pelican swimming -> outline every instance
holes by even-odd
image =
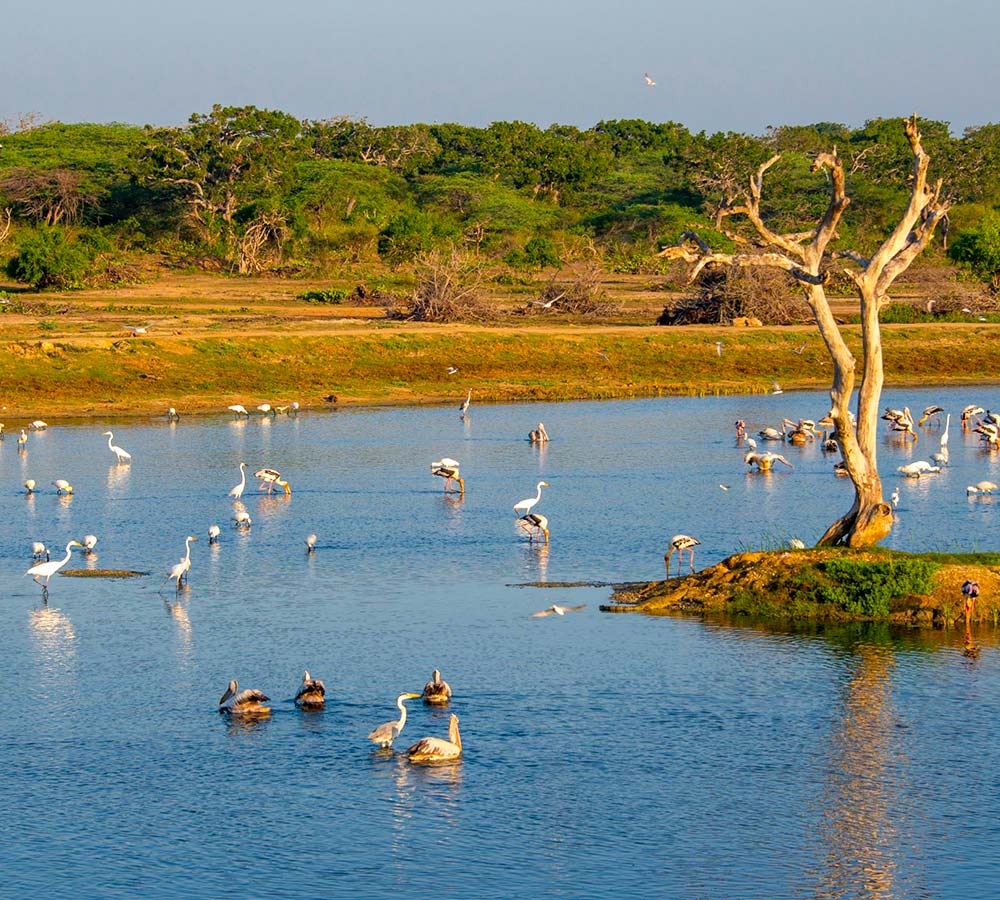
[[[172,568],[170,572],[167,576],[167,580],[174,579],[176,583],[176,587],[179,592],[182,581],[186,580],[190,567],[190,543],[198,540],[195,536],[188,535],[185,540],[186,553],[184,557],[176,564]]]
[[[548,518],[541,514],[529,513],[519,518],[518,522],[519,526],[527,532],[530,540],[533,540],[543,534],[545,543],[549,544],[549,537]]]
[[[305,542],[307,550],[307,553],[313,553],[315,549],[317,541],[317,536],[315,533],[311,533],[305,538]]]
[[[554,614],[560,616],[564,616],[566,612],[579,611],[585,608],[587,604],[582,604],[574,606],[563,606],[554,604],[544,610],[530,614],[533,617],[546,617]]]
[[[417,762],[429,762],[456,759],[462,755],[462,743],[459,728],[459,717],[452,712],[449,722],[449,735],[448,740],[434,737],[424,737],[408,748],[407,755],[410,761]]]
[[[547,482],[543,481],[539,481],[536,486],[536,495],[532,498],[523,499],[514,505],[513,510],[522,517],[528,514],[531,510],[539,501],[541,497],[541,488],[549,486]]]
[[[758,436],[763,440],[768,441],[781,441],[785,439],[785,433],[768,426],[758,432]]]
[[[244,406],[240,404],[234,404],[227,407],[227,409],[231,411],[238,416],[245,416],[249,418],[250,414]]]
[[[966,490],[967,495],[980,494],[992,494],[997,488],[997,484],[983,480],[974,485],[967,486]]]
[[[263,468],[254,472],[254,477],[262,481],[258,489],[262,489],[267,485],[267,493],[271,494],[275,484],[283,488],[286,495],[290,495],[291,491],[289,483],[281,478],[281,474],[276,470],[268,468]]]
[[[31,494],[35,492],[36,488],[36,480],[28,478],[24,483],[25,490],[27,494]]]
[[[925,408],[917,423],[921,427],[927,420],[933,417],[939,419],[939,415],[944,412],[943,407],[936,405],[932,405]]]
[[[89,555],[92,554],[98,540],[97,536],[90,534],[86,534],[83,539],[83,545],[85,553]]]
[[[246,476],[245,469],[247,465],[245,462],[240,462],[239,466],[240,470],[240,482],[229,492],[229,496],[232,497],[236,500],[240,499],[246,487]]]
[[[219,525],[215,524],[208,527],[208,540],[209,544],[213,544],[217,542],[221,534],[221,529]]]
[[[403,729],[407,717],[407,713],[404,701],[408,699],[415,699],[422,696],[418,693],[405,692],[398,695],[396,704],[401,714],[399,719],[381,724],[372,730],[368,735],[368,739],[382,748],[390,748],[393,742]]]
[[[688,550],[691,572],[695,573],[693,561],[694,551],[694,547],[700,544],[700,540],[684,534],[676,534],[671,539],[668,552],[665,556],[665,563],[668,577],[669,577],[670,559],[671,555],[676,551],[678,554],[678,577],[680,574],[684,552]]]
[[[263,705],[271,699],[262,692],[255,689],[245,689],[239,692],[238,683],[234,678],[229,684],[226,691],[219,700],[219,712],[234,715],[264,716],[270,714],[270,708]]]
[[[929,462],[924,460],[918,460],[902,466],[897,467],[897,471],[906,477],[918,478],[926,475],[939,473],[942,467],[933,465]]]
[[[529,442],[534,443],[545,443],[549,441],[549,437],[543,423],[539,422],[537,427],[538,428],[529,432]]]
[[[769,452],[761,453],[750,451],[744,456],[744,462],[751,467],[756,466],[757,470],[761,472],[765,472],[770,471],[775,462],[779,462],[790,468],[795,468],[782,455]]]
[[[44,542],[32,542],[32,558],[39,559],[44,556],[46,561],[50,561],[50,553]]]
[[[425,685],[422,696],[425,703],[432,705],[446,705],[450,700],[452,693],[451,689],[447,682],[443,681],[440,676],[440,671],[436,668],[433,672],[432,680]]]
[[[300,687],[294,699],[296,706],[315,709],[324,706],[325,700],[325,686],[322,680],[311,678],[309,671],[305,669]]]
[[[464,495],[464,481],[460,476],[460,463],[456,460],[447,457],[443,457],[439,460],[431,463],[431,470],[433,475],[446,479],[444,489],[447,493],[453,480],[457,481],[459,485],[459,492]]]
[[[65,564],[69,562],[73,548],[84,546],[76,540],[71,540],[66,546],[66,554],[61,560],[49,561],[31,567],[23,574],[28,575],[32,575],[34,581],[38,584],[43,584],[37,579],[42,578],[46,580],[43,586],[46,590],[51,576],[61,569]]]
[[[130,462],[132,455],[122,448],[112,443],[113,439],[113,434],[111,431],[103,432],[103,436],[108,436],[109,439],[108,444],[109,448],[116,456],[118,463]]]
[[[71,495],[73,492],[73,486],[67,481],[63,479],[55,479],[52,483],[56,488],[57,494],[62,494]]]

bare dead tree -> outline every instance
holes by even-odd
[[[237,246],[237,267],[239,274],[252,274],[260,272],[264,264],[266,252],[269,251],[280,258],[282,249],[288,235],[287,221],[280,213],[266,213],[260,215],[251,222],[239,240]]]
[[[0,182],[0,190],[25,217],[51,226],[75,223],[85,208],[96,201],[96,191],[86,184],[83,175],[74,171],[62,169],[35,171],[25,168],[17,168],[8,172]]]
[[[11,227],[12,210],[9,207],[4,209],[2,216],[2,224],[0,224],[0,244],[3,244],[9,236]]]
[[[894,230],[869,258],[853,250],[828,251],[842,216],[850,201],[845,192],[845,169],[836,150],[816,156],[812,170],[827,172],[831,199],[824,215],[811,231],[784,235],[771,231],[760,215],[764,175],[781,157],[775,156],[761,165],[750,180],[741,205],[728,205],[723,216],[744,215],[768,251],[756,254],[715,253],[698,235],[686,232],[679,246],[665,249],[661,255],[692,262],[691,279],[708,265],[760,266],[785,270],[800,284],[833,363],[832,414],[844,462],[855,489],[855,499],[850,511],[835,521],[819,540],[818,545],[844,544],[854,547],[874,545],[890,533],[893,521],[892,507],[884,501],[876,461],[880,398],[884,377],[879,311],[888,301],[888,290],[898,276],[905,271],[930,242],[936,226],[947,213],[950,203],[942,197],[940,180],[931,187],[926,179],[930,158],[924,151],[915,115],[903,123],[913,157],[910,199]],[[849,408],[856,381],[856,362],[832,314],[825,290],[827,275],[823,268],[835,259],[850,261],[854,267],[846,270],[860,299],[863,352],[858,400],[857,428],[852,427]]]
[[[487,322],[495,317],[495,309],[482,292],[483,269],[477,262],[453,249],[448,253],[434,251],[423,254],[416,259],[417,287],[405,301],[394,301],[387,309],[388,315],[418,321],[441,322],[467,321],[472,322]]]

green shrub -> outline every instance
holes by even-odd
[[[890,613],[892,600],[912,594],[921,594],[931,591],[933,574],[940,568],[937,564],[923,560],[895,560],[884,562],[862,562],[845,559],[835,559],[824,563],[821,568],[832,583],[817,589],[820,601],[832,604],[851,614],[885,619]]]
[[[44,228],[21,240],[18,254],[7,263],[6,272],[11,277],[39,289],[50,287],[65,289],[81,286],[90,269],[91,257],[85,250],[70,240],[63,230],[55,228]]]
[[[297,295],[297,299],[312,303],[329,304],[340,304],[350,295],[347,290],[339,288],[331,288],[333,289],[305,291]]]

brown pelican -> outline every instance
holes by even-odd
[[[445,482],[444,490],[447,492],[450,488],[453,480],[457,481],[459,486],[459,492],[464,495],[464,481],[460,476],[460,463],[456,460],[447,457],[443,457],[439,460],[431,463],[431,470],[433,475],[444,478]]]
[[[532,513],[529,513],[519,518],[518,522],[519,526],[527,532],[530,540],[533,540],[541,534],[544,534],[544,541],[547,545],[549,541],[549,536],[548,519],[544,515]]]
[[[763,472],[769,472],[775,462],[779,462],[791,468],[795,468],[782,455],[769,452],[761,453],[750,451],[744,456],[744,462],[749,466],[756,466],[757,470]]]
[[[101,436],[108,436],[109,439],[108,444],[109,448],[116,456],[118,463],[123,463],[130,462],[132,457],[130,453],[129,453],[119,446],[113,444],[113,434],[111,431],[107,431]]]
[[[49,561],[31,567],[23,574],[31,575],[36,583],[41,585],[38,578],[44,578],[45,580],[43,587],[47,588],[51,576],[61,569],[65,564],[69,562],[73,548],[83,546],[80,542],[73,540],[66,545],[66,555],[61,560]]]
[[[694,547],[700,544],[700,541],[690,536],[683,534],[676,534],[671,539],[668,552],[665,556],[665,560],[667,575],[669,578],[670,560],[671,555],[676,551],[678,554],[678,575],[679,577],[683,558],[684,552],[688,550],[690,567],[693,574],[694,570],[693,559],[694,551]]]
[[[918,460],[902,466],[897,467],[897,471],[906,477],[919,478],[925,475],[939,473],[942,467],[933,465],[929,462],[924,460]]]
[[[450,700],[452,692],[449,684],[441,679],[439,670],[434,669],[432,680],[425,685],[422,696],[425,703],[432,705],[446,705]]]
[[[290,495],[291,491],[290,486],[287,481],[281,479],[280,472],[269,468],[263,468],[254,472],[254,477],[262,481],[258,489],[264,489],[266,484],[269,495],[272,491],[275,484],[283,488],[286,495]]]
[[[73,492],[73,486],[67,481],[63,479],[57,479],[51,483],[57,488],[57,494],[64,494],[71,495]]]
[[[539,481],[536,486],[536,494],[534,498],[523,499],[514,505],[513,510],[522,517],[528,514],[535,505],[539,502],[541,495],[541,488],[549,486],[547,482],[543,481]]]
[[[398,695],[396,704],[401,714],[399,719],[381,724],[369,733],[368,739],[382,748],[390,748],[394,740],[402,731],[406,721],[407,713],[404,701],[408,699],[415,699],[422,696],[418,693],[405,692]]]
[[[575,611],[579,611],[585,608],[587,604],[582,604],[574,606],[563,606],[554,604],[543,611],[536,612],[531,614],[531,617],[546,617],[554,614],[560,616],[564,616],[566,612]]]
[[[315,709],[323,706],[325,702],[325,687],[322,680],[311,678],[309,671],[305,669],[301,685],[295,697],[296,706]]]
[[[456,759],[462,755],[462,743],[459,728],[459,717],[453,712],[450,717],[448,740],[434,737],[424,737],[407,749],[407,755],[410,761],[417,762],[429,762]]]
[[[992,494],[997,488],[997,484],[985,480],[973,485],[967,486],[966,490],[967,495],[980,494]]]
[[[933,417],[939,419],[939,415],[945,411],[941,406],[936,405],[932,405],[925,408],[917,423],[920,427],[929,419]]]
[[[263,705],[271,699],[257,689],[238,690],[238,682],[234,679],[229,684],[227,689],[220,699],[219,704],[219,712],[232,715],[253,716],[263,716],[271,714],[270,708]]]
[[[533,430],[529,432],[529,441],[532,443],[544,443],[550,440],[543,423],[539,422],[537,429]]]

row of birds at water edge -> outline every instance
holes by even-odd
[[[382,749],[390,749],[405,727],[407,716],[406,700],[421,699],[428,705],[442,707],[450,704],[452,689],[442,678],[439,670],[434,670],[432,678],[425,686],[422,692],[403,692],[398,695],[396,705],[400,713],[399,718],[377,725],[368,735],[368,739]],[[408,748],[406,754],[411,761],[428,762],[458,759],[462,754],[462,742],[459,730],[459,717],[453,712],[450,717],[448,738],[423,737]],[[269,697],[257,689],[240,689],[237,681],[232,679],[219,701],[219,712],[234,717],[264,717],[270,715]],[[296,706],[306,711],[317,711],[325,708],[326,694],[324,681],[312,678],[307,669],[294,700]]]

